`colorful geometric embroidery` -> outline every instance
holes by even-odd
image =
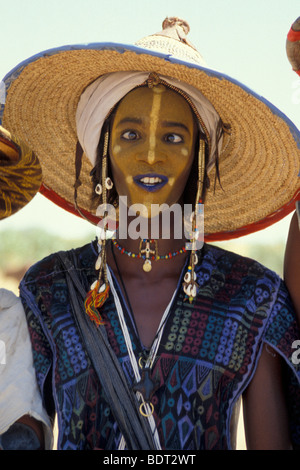
[[[270,343],[290,364],[289,402],[291,409],[291,426],[295,443],[300,443],[299,390],[300,372],[291,361],[291,343],[299,334],[288,295],[278,276],[255,262],[218,248],[205,245],[203,249],[202,260],[196,271],[199,288],[198,296],[193,304],[184,302],[182,293],[179,289],[166,324],[155,362],[152,369],[152,377],[159,385],[152,399],[156,424],[163,449],[231,449],[230,434],[230,421],[234,405],[238,402],[256,367],[262,342]],[[59,449],[117,449],[120,434],[73,317],[65,276],[56,256],[52,255],[32,268],[21,283],[21,294],[26,311],[34,353],[34,360],[40,387],[48,409],[51,414],[54,401],[57,405],[60,434]],[[105,304],[102,312],[110,345],[117,356],[129,383],[133,384],[134,376],[112,295]],[[94,269],[96,253],[93,244],[76,250],[80,268],[78,272],[86,292],[96,276]],[[133,320],[124,307],[124,313],[136,358],[143,352]]]

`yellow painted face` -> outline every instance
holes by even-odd
[[[152,88],[145,87],[137,88],[124,97],[117,109],[112,123],[110,143],[110,155],[113,179],[119,196],[127,196],[127,205],[142,204],[147,208],[147,213],[149,217],[154,215],[150,205],[164,203],[170,205],[180,202],[190,171],[194,156],[195,130],[195,122],[191,108],[184,98],[161,84]]]

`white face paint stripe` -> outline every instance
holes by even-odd
[[[148,163],[153,164],[155,160],[156,137],[156,134],[158,125],[159,115],[161,107],[162,94],[165,89],[156,86],[153,90],[153,98],[152,107],[150,115],[150,133],[149,140]]]

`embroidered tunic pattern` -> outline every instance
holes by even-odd
[[[283,283],[277,275],[254,261],[209,245],[203,245],[202,260],[196,268],[199,291],[194,304],[185,303],[180,278],[176,296],[165,326],[155,362],[152,368],[152,379],[159,384],[151,398],[162,449],[232,449],[230,426],[233,409],[254,374],[263,344],[270,344],[286,361],[290,381],[287,389],[291,415],[291,430],[295,447],[300,444],[300,419],[299,415],[300,389],[300,366],[292,363],[292,342],[300,337],[290,300]],[[111,412],[73,316],[64,272],[55,253],[32,267],[21,283],[21,296],[26,312],[32,343],[37,377],[46,408],[51,417],[57,409],[59,429],[58,449],[116,449],[121,436]],[[110,344],[121,364],[129,383],[133,384],[134,376],[112,294],[103,306],[103,315]],[[79,266],[78,273],[86,292],[96,277],[94,266],[96,255],[95,243],[75,250]],[[134,351],[138,359],[143,349],[134,324],[117,285]]]

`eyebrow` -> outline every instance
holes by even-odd
[[[127,123],[142,124],[142,119],[138,118],[130,117],[126,117],[124,118],[120,121],[117,123],[117,127],[118,126],[122,124]]]
[[[188,132],[189,134],[190,132],[190,131],[188,127],[184,124],[182,122],[172,121],[163,121],[162,124],[165,127],[177,127],[182,128]]]

